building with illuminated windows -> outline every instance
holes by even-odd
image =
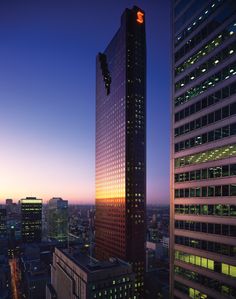
[[[21,209],[21,234],[23,243],[39,242],[41,241],[42,233],[42,199],[38,199],[35,197],[26,197],[25,199],[21,199],[20,201]]]
[[[51,283],[47,285],[46,292],[46,299],[73,299],[77,298],[82,299],[93,299],[91,298],[112,299],[118,298],[127,299],[134,299],[134,279],[135,275],[132,271],[132,266],[124,261],[117,259],[111,259],[108,261],[100,262],[92,258],[78,252],[78,250],[71,248],[68,250],[60,250],[56,247],[53,257],[53,263],[51,266]]]
[[[195,0],[191,1],[179,0],[172,0],[173,8],[172,14],[173,28],[172,119],[171,158],[171,184],[170,263],[170,279],[172,298],[178,299],[193,298],[211,299],[236,298],[236,0]]]
[[[96,258],[103,260],[113,257],[118,257],[131,263],[136,274],[136,286],[141,293],[143,285],[145,267],[145,244],[146,192],[146,53],[145,20],[144,12],[137,7],[125,10],[121,18],[121,23],[120,27],[103,53],[98,54],[96,60],[96,193],[95,246]]]
[[[47,207],[47,223],[48,233],[47,237],[51,240],[55,240],[60,242],[64,242],[67,240],[68,228],[68,201],[61,198],[53,198],[49,200]]]

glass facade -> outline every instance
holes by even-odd
[[[145,17],[144,12],[136,7],[132,9],[126,9],[121,18],[121,26],[103,53],[99,53],[96,60],[96,215],[95,226],[96,258],[101,259],[106,259],[110,257],[118,257],[132,263],[133,269],[136,274],[136,289],[142,292],[144,280],[145,260],[145,232],[146,198],[146,52],[145,29]]]
[[[170,274],[171,298],[236,298],[236,180],[236,53],[236,0],[198,0],[186,1],[172,1],[172,84],[171,182],[170,264]]]
[[[22,241],[25,243],[37,242],[41,242],[42,234],[42,199],[38,199],[33,197],[26,197],[25,199],[21,199],[20,203],[21,205],[21,229]]]
[[[61,242],[66,242],[68,238],[68,201],[64,200],[60,198],[52,198],[51,200],[50,198],[47,208],[47,220],[48,232],[47,236],[49,240],[55,240]]]

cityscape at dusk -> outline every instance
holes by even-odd
[[[72,203],[94,203],[95,189],[95,57],[98,52],[103,50],[104,46],[115,32],[120,21],[120,16],[125,7],[131,7],[134,3],[126,0],[113,2],[109,1],[44,1],[25,1],[23,5],[17,1],[0,2],[0,33],[3,44],[0,50],[1,59],[0,112],[1,153],[0,158],[1,170],[4,174],[0,179],[1,190],[0,202],[9,197],[18,200],[27,196],[36,196],[46,201],[55,196],[66,198]],[[148,0],[135,2],[135,4],[145,9],[147,33],[147,176],[148,203],[169,204],[169,157],[170,121],[169,112],[170,87],[170,1],[156,1]]]
[[[0,299],[236,299],[236,0],[141,0],[99,1],[65,0],[19,1],[0,1],[0,67],[0,132],[1,136],[0,215]]]

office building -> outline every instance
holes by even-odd
[[[171,194],[170,263],[171,267],[170,278],[172,297],[178,299],[192,298],[213,299],[236,298],[236,53],[236,0],[196,0],[190,1],[180,0],[173,2],[173,45],[172,126],[171,151]]]
[[[35,197],[26,197],[25,199],[21,199],[20,203],[21,207],[21,234],[23,243],[39,242],[41,241],[42,231],[42,199],[38,199]]]
[[[6,199],[5,202],[6,206],[11,206],[13,204],[13,200],[11,199]]]
[[[52,249],[45,243],[41,242],[40,244],[36,243],[24,244],[21,248],[21,252],[18,264],[18,267],[20,271],[20,281],[22,298],[33,299],[46,299],[46,286],[50,281],[50,264],[52,260]]]
[[[6,209],[2,206],[0,204],[0,239],[5,239],[7,235],[7,213]]]
[[[118,257],[131,263],[136,274],[136,285],[140,291],[143,287],[143,278],[145,267],[145,253],[146,189],[146,52],[145,29],[145,16],[143,11],[137,7],[125,10],[121,18],[121,23],[120,27],[103,53],[98,54],[96,60],[96,208],[95,229],[96,257],[103,260],[113,257]]]
[[[9,265],[9,261],[5,254],[0,254],[0,298],[3,299],[10,299],[12,298],[11,285],[11,274]]]
[[[48,236],[47,236],[49,240],[54,240],[60,242],[64,242],[67,240],[68,228],[68,201],[64,200],[61,198],[53,198],[49,200],[47,208],[47,220]]]
[[[84,299],[100,298],[107,299],[113,299],[117,298],[130,299],[134,299],[134,276],[131,265],[118,259],[112,259],[109,261],[100,262],[80,253],[76,249],[64,250],[60,250],[56,247],[53,257],[53,263],[51,266],[51,284],[48,284],[46,292],[46,299],[73,299],[77,298]]]

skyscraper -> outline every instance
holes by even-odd
[[[4,207],[0,205],[0,239],[5,239],[7,234],[7,211],[5,207],[4,209]]]
[[[21,199],[20,203],[21,205],[21,230],[22,240],[24,243],[39,242],[41,241],[42,231],[42,199],[38,199],[35,197],[26,197],[25,199]]]
[[[143,277],[145,266],[145,238],[146,190],[146,49],[145,26],[145,16],[143,11],[137,7],[125,10],[121,18],[121,23],[120,27],[103,53],[98,53],[96,61],[96,212],[95,227],[96,257],[100,259],[107,259],[111,257],[117,257],[132,263],[136,276],[136,286],[141,290],[143,286]]]
[[[171,151],[171,240],[170,244],[171,252],[170,270],[172,297],[181,299],[188,298],[236,298],[236,127],[236,0],[231,0],[196,0],[190,1],[180,0],[173,2],[173,47],[172,128]]]
[[[61,198],[52,198],[51,200],[50,198],[47,208],[47,216],[48,234],[48,238],[51,240],[56,240],[60,242],[64,242],[67,240],[68,228],[68,201]]]

